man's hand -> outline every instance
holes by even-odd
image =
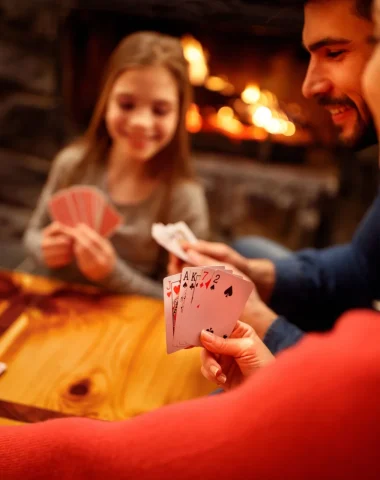
[[[71,236],[71,229],[57,222],[54,222],[42,231],[42,240],[41,247],[44,263],[50,268],[55,269],[63,267],[71,263],[74,257],[73,252],[73,240]]]
[[[74,247],[74,253],[77,261],[78,267],[85,277],[93,281],[100,281],[107,277],[114,269],[116,262],[116,253],[111,243],[106,239],[102,237],[95,231],[83,223],[73,229]]]
[[[223,243],[209,242],[201,240],[195,243],[184,243],[183,246],[184,250],[188,253],[190,262],[198,265],[202,264],[203,259],[207,258],[212,259],[214,265],[223,264],[221,265],[227,264],[231,265],[244,273],[248,266],[248,260],[230,247]]]
[[[248,277],[255,285],[261,299],[267,302],[269,301],[275,284],[276,277],[275,266],[270,260],[264,259],[248,259],[244,257],[225,244],[205,241],[199,241],[195,243],[184,242],[182,246],[189,256],[189,265],[185,263],[172,254],[169,257],[168,271],[169,275],[180,273],[185,266],[211,266],[222,265],[233,270],[236,274],[243,274],[244,277]]]
[[[254,330],[248,325],[239,321],[231,335],[227,340],[203,330],[201,334],[201,341],[204,347],[201,353],[201,360],[202,364],[201,371],[205,378],[221,387],[225,390],[231,389],[239,385],[248,377],[261,368],[273,362],[275,358],[256,334]]]
[[[246,323],[252,327],[260,338],[260,339],[264,339],[265,335],[272,324],[279,316],[267,306],[262,300],[257,292],[256,288],[254,288],[245,306],[243,313],[240,318],[242,322]]]

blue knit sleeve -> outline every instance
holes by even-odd
[[[264,342],[265,344],[273,354],[277,354],[282,350],[291,346],[295,344],[302,339],[305,333],[293,324],[288,322],[284,317],[278,317],[273,323],[267,332],[264,338]]]

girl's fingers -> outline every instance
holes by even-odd
[[[61,235],[54,237],[50,237],[43,239],[42,244],[42,248],[51,248],[49,249],[58,248],[67,248],[71,246],[72,244],[72,239],[68,237],[63,235]]]

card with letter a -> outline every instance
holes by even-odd
[[[220,267],[191,267],[183,269],[182,274],[164,278],[165,312],[166,325],[170,327],[170,335],[167,331],[167,349],[168,353],[192,346],[201,346],[200,339],[200,332],[205,329],[225,338],[229,337],[233,330],[253,289],[252,283]],[[176,303],[175,310],[175,321],[173,321],[173,308],[170,304],[170,296],[168,296],[170,282],[175,282],[178,294],[175,298]]]

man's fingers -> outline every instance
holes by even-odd
[[[231,249],[226,245],[222,243],[209,242],[204,240],[199,240],[194,243],[184,242],[183,247],[186,251],[190,249],[195,251],[199,253],[218,260],[224,261]]]
[[[205,255],[199,253],[192,249],[187,250],[189,261],[192,265],[199,266],[215,266],[219,262],[214,259]]]
[[[167,269],[169,275],[173,275],[181,272],[184,266],[184,262],[172,253],[169,253],[169,259]]]

